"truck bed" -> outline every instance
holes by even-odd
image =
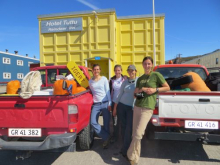
[[[70,127],[77,128],[77,132],[81,131],[88,124],[90,116],[91,107],[93,102],[92,100],[92,96],[89,90],[70,96],[56,96],[52,95],[42,96],[33,96],[28,99],[23,99],[18,96],[8,96],[0,95],[0,135],[7,135],[7,128],[42,128],[42,134],[51,134],[47,132],[69,132]],[[69,123],[68,105],[76,105],[78,109],[78,116],[80,116],[80,121],[73,123]]]

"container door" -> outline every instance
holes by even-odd
[[[91,67],[95,64],[99,64],[101,68],[101,75],[107,77],[105,78],[109,79],[109,66],[108,59],[104,60],[94,60],[88,61],[88,67],[91,68],[93,68]]]

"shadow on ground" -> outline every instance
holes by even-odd
[[[100,155],[100,156],[106,164],[115,165],[129,165],[129,163],[127,159],[125,158],[120,154],[121,144],[122,141],[120,140],[117,142],[109,144],[109,145],[108,149],[103,149],[102,146],[103,141],[101,139],[97,138],[94,139],[93,145],[91,149],[93,151]],[[77,152],[83,152],[83,150],[81,150],[78,148],[77,147]]]
[[[17,151],[0,151],[0,156],[1,154],[0,161],[0,165],[40,165],[49,165],[53,163],[62,153],[52,152],[33,152],[31,155],[31,157],[23,160],[21,159],[16,160]]]
[[[220,159],[210,159],[207,154],[203,147],[203,143],[201,142],[192,142],[176,141],[172,141],[152,140],[147,140],[145,137],[142,141],[142,148],[141,157],[159,159],[167,159],[169,162],[174,163],[180,163],[181,160],[196,161],[211,162],[219,162],[220,164]]]
[[[169,141],[151,140],[147,140],[145,136],[142,140],[142,147],[140,163],[138,164],[146,164],[148,161],[145,159],[160,159],[167,160],[167,163],[180,163],[181,160],[192,161],[196,163],[197,161],[201,161],[205,163],[220,163],[220,158],[218,159],[210,159],[207,154],[203,147],[203,144],[200,142],[195,142],[173,141]],[[102,149],[102,145],[101,147],[102,141],[99,139],[95,139],[94,144],[92,148],[92,150],[98,153],[106,164],[117,165],[128,165],[129,163],[119,152],[120,150],[122,141],[120,139],[120,141],[110,145],[108,149]]]

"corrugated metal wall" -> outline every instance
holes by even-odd
[[[145,56],[151,56],[153,59],[153,23],[152,18],[138,18],[134,19],[127,19],[117,20],[118,26],[118,32],[117,30],[118,40],[117,53],[118,59],[122,65],[124,70],[128,69],[126,68],[129,64],[133,64],[137,67],[138,73],[140,76],[144,73],[142,65],[142,61]],[[164,64],[165,59],[164,40],[164,17],[157,17],[155,20],[155,33],[156,55],[156,63],[157,65],[162,64]]]
[[[60,14],[56,16],[51,15],[39,17],[40,52],[40,56],[41,66],[53,64],[54,65],[65,65],[69,61],[74,61],[79,65],[85,65],[85,59],[90,59],[87,61],[88,67],[95,63],[99,63],[105,66],[102,70],[102,73],[109,78],[108,74],[112,76],[114,74],[113,70],[114,64],[121,64],[123,68],[123,73],[127,74],[126,70],[128,65],[135,64],[138,71],[138,76],[144,73],[142,66],[142,61],[145,56],[149,56],[153,57],[153,24],[151,16],[144,16],[137,18],[132,17],[122,18],[117,18],[114,10],[107,10],[107,9],[94,15],[94,11],[84,13],[64,15]],[[82,31],[47,33],[41,33],[41,21],[57,19],[77,18],[82,17]],[[165,64],[164,31],[164,15],[158,17],[156,17],[155,22],[156,55],[156,64]],[[101,61],[95,61],[95,57],[101,57]],[[110,62],[106,59],[110,59]]]
[[[94,14],[84,15],[65,16],[59,18],[67,18],[82,17],[83,23],[82,21],[83,31],[77,31],[57,33],[48,33],[40,34],[40,54],[41,66],[44,66],[48,64],[61,65],[65,65],[69,61],[75,61],[79,65],[85,65],[84,59],[90,58],[98,56],[110,58],[114,59],[114,46],[115,40],[114,31],[115,17],[114,13],[105,14],[99,15],[95,18]],[[49,19],[54,19],[52,18],[46,18]]]

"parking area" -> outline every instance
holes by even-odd
[[[155,140],[149,141],[145,138],[143,138],[142,143],[142,148],[141,157],[139,165],[150,165],[161,164],[165,165],[170,164],[193,165],[212,164],[216,164],[216,165],[220,163],[220,145],[205,145],[199,142],[190,142],[168,141],[157,141]],[[118,143],[111,144],[109,148],[104,150],[101,146],[102,143],[100,139],[96,138],[93,146],[91,150],[87,151],[82,151],[78,150],[72,153],[59,153],[37,152],[33,152],[31,157],[27,159],[23,160],[16,160],[16,151],[0,151],[0,164],[3,165],[5,164],[10,165],[14,164],[21,165],[35,165],[39,164],[44,165],[52,164],[57,165],[108,165],[129,165],[128,161],[122,156],[119,153],[120,149],[121,141],[116,142]]]

